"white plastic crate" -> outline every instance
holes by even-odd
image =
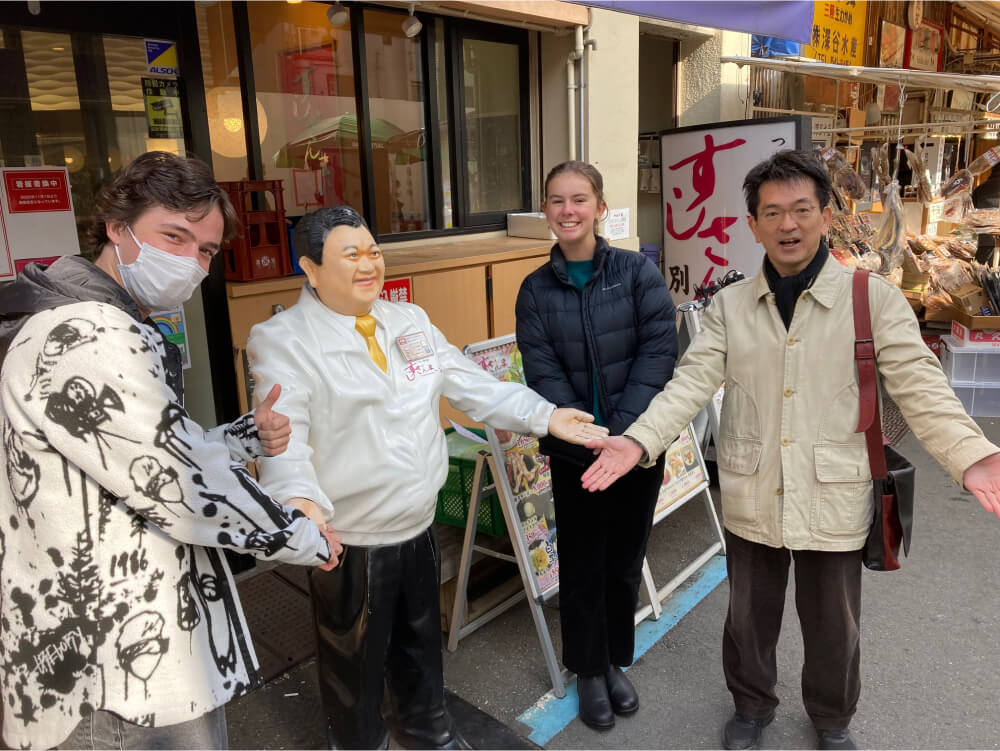
[[[962,386],[989,386],[1000,387],[1000,350],[982,349],[956,346],[952,336],[941,336],[941,364],[943,369],[953,387]]]
[[[1000,386],[953,385],[952,388],[969,415],[976,417],[1000,417]]]

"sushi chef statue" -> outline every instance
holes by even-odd
[[[263,397],[276,382],[283,386],[277,409],[291,419],[292,436],[285,454],[261,462],[261,483],[275,498],[336,529],[345,548],[337,569],[311,574],[320,681],[331,744],[339,748],[387,748],[390,730],[381,714],[384,675],[389,681],[394,736],[406,748],[465,748],[444,704],[439,605],[439,553],[432,529],[437,494],[447,475],[447,449],[439,418],[440,396],[474,419],[502,429],[540,436],[547,434],[581,444],[608,431],[592,424],[593,416],[573,409],[557,408],[523,385],[498,381],[462,355],[416,305],[379,300],[385,270],[383,256],[362,217],[350,207],[324,207],[302,218],[296,228],[295,247],[308,280],[296,305],[253,327],[248,346],[255,392]]]

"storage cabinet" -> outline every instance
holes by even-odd
[[[515,308],[516,300],[522,281],[533,271],[548,261],[549,255],[513,261],[493,263],[490,268],[492,285],[491,308],[491,336],[497,337],[515,333],[516,325]]]

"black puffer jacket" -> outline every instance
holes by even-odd
[[[612,435],[620,434],[643,412],[672,376],[677,354],[675,310],[663,277],[643,254],[611,248],[603,238],[598,237],[593,276],[582,291],[573,286],[568,276],[566,260],[558,244],[552,248],[550,262],[524,279],[516,303],[517,339],[523,360],[527,384],[542,396],[561,407],[574,407],[591,413],[594,400],[593,388],[595,372],[601,414]],[[540,441],[543,452],[581,464],[588,464],[594,459],[591,451],[548,436]]]

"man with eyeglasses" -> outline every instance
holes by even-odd
[[[676,368],[673,378],[625,434],[587,443],[602,454],[583,477],[584,488],[601,491],[637,464],[654,462],[725,381],[725,392],[717,450],[726,538],[730,596],[723,641],[723,670],[736,707],[722,734],[726,749],[756,748],[778,705],[776,653],[791,559],[795,561],[796,606],[806,649],[801,692],[821,749],[856,748],[848,728],[859,698],[861,553],[872,517],[871,478],[864,432],[857,433],[859,397],[855,371],[851,271],[828,253],[825,237],[832,219],[830,179],[816,155],[802,151],[782,151],[751,169],[744,182],[750,229],[766,251],[761,274],[723,288],[706,311],[702,328]],[[988,441],[954,395],[934,355],[922,341],[915,316],[900,291],[883,277],[872,276],[868,286],[876,359],[880,378],[922,444],[989,512],[1000,516],[1000,449]]]

